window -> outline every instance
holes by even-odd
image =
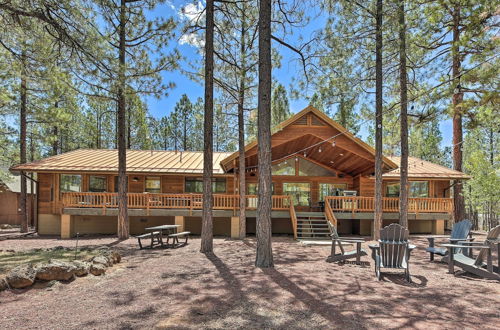
[[[294,158],[290,158],[274,165],[272,165],[272,175],[290,175],[294,176],[295,174],[295,160]]]
[[[81,175],[73,175],[61,174],[60,177],[60,191],[63,192],[81,192],[81,185],[82,179]]]
[[[408,184],[410,185],[409,192],[409,197],[412,198],[425,197],[429,197],[428,181],[412,181]],[[386,197],[399,197],[400,191],[400,183],[389,183],[386,188]]]
[[[386,197],[399,197],[400,189],[400,184],[398,183],[389,183],[391,184],[387,184],[386,191]]]
[[[335,177],[335,173],[329,170],[310,161],[302,158],[298,158],[299,164],[299,176],[324,176]]]
[[[118,176],[115,176],[114,179],[114,192],[118,192]],[[128,176],[126,177],[127,185],[127,191],[128,189]]]
[[[294,202],[294,205],[299,206],[310,206],[310,183],[283,183],[283,193],[286,195],[291,195]]]
[[[160,193],[161,191],[161,178],[159,177],[146,177],[145,186],[145,191],[151,193]]]
[[[319,201],[324,201],[325,196],[342,196],[343,191],[347,188],[346,184],[325,183],[320,183],[319,186]]]
[[[92,192],[105,192],[107,189],[107,178],[103,176],[90,176],[89,179],[89,191]]]
[[[247,187],[246,195],[257,195],[258,191],[258,183],[249,183],[248,182]],[[274,183],[273,182],[271,187],[272,189],[272,194],[274,194]]]
[[[413,181],[415,182],[410,182],[410,187],[409,196],[417,198],[418,197],[429,197],[428,181]]]
[[[201,178],[186,178],[185,183],[185,192],[188,193],[202,193],[203,191],[203,179]],[[224,178],[212,178],[212,191],[215,193],[225,193],[226,191],[226,179]]]

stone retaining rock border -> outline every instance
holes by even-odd
[[[45,281],[68,281],[74,279],[76,275],[78,277],[89,275],[89,273],[95,276],[99,276],[106,273],[107,268],[121,261],[121,257],[119,253],[106,247],[95,249],[96,255],[83,261],[79,260],[71,261],[52,259],[45,263],[30,264],[23,264],[16,267],[9,271],[6,276],[0,277],[0,291],[10,288],[15,289],[19,289],[28,287],[34,284],[36,280]],[[67,249],[62,247],[55,247],[54,250],[61,249]],[[72,251],[69,247],[67,250]]]

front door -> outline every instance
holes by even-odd
[[[309,210],[311,202],[311,188],[310,183],[283,183],[283,194],[291,196],[296,210],[301,211],[305,211]]]

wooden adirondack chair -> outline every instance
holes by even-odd
[[[435,247],[435,239],[448,239],[450,244],[456,244],[462,241],[468,240],[472,241],[471,233],[472,223],[468,220],[463,220],[454,224],[450,236],[436,236],[428,237],[429,247],[425,250],[430,253],[430,260],[433,261],[434,259],[434,253],[442,256],[446,256],[448,252],[448,249],[443,247]],[[471,256],[471,250],[467,248],[468,255]]]
[[[409,267],[409,260],[411,251],[416,247],[410,244],[408,240],[409,233],[408,229],[396,223],[393,223],[381,229],[380,234],[379,245],[368,245],[372,251],[372,257],[375,262],[375,273],[379,281],[381,278],[381,268],[404,269],[405,273],[405,277],[408,282],[411,282]]]
[[[342,262],[348,259],[355,258],[358,265],[362,262],[360,260],[361,256],[367,255],[366,251],[361,248],[361,244],[365,241],[363,239],[355,238],[343,238],[339,236],[335,227],[330,221],[327,221],[329,228],[332,241],[331,255],[329,256],[328,261],[335,262]],[[342,243],[356,244],[356,249],[349,251],[345,251]],[[338,245],[341,253],[336,253],[336,245]]]
[[[454,274],[454,265],[458,266],[464,270],[482,277],[491,279],[500,280],[500,224],[489,231],[487,236],[484,242],[462,242],[459,244],[443,244],[442,246],[448,248],[449,257],[448,261],[449,271],[450,274]],[[480,249],[478,256],[474,259],[463,254],[461,249]],[[497,251],[497,266],[494,266],[492,260],[492,249],[496,247]]]

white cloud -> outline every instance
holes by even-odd
[[[204,25],[205,21],[205,17],[204,13],[205,5],[203,1],[199,1],[195,3],[190,3],[180,9],[178,12],[179,17],[184,21],[187,27],[192,27],[196,25]],[[183,34],[179,40],[180,44],[185,44],[200,48],[204,47],[204,40],[200,36],[200,30],[195,32],[187,32]]]

